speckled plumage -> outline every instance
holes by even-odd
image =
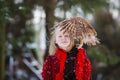
[[[91,46],[91,45],[95,45],[99,43],[99,40],[96,38],[97,34],[94,28],[84,19],[80,17],[73,17],[75,18],[66,19],[62,21],[56,25],[55,24],[54,28],[59,27],[61,27],[61,30],[64,30],[66,33],[66,30],[69,34],[70,32],[70,34],[74,39],[83,40],[83,44],[84,43]]]

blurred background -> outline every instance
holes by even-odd
[[[75,17],[77,16],[81,17],[85,19],[95,28],[98,33],[98,37],[100,40],[101,44],[97,46],[91,47],[83,46],[86,48],[87,54],[91,61],[93,68],[91,76],[92,76],[92,80],[120,80],[120,0],[0,0],[0,80],[42,80],[41,75],[41,69],[44,59],[48,56],[48,52],[50,36],[51,28],[58,22],[67,18]]]

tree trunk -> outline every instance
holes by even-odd
[[[54,16],[55,2],[55,0],[44,0],[44,8],[46,16],[46,26],[45,24],[46,32],[46,49],[44,57],[44,59],[48,56],[49,52],[48,54],[49,47],[50,37],[50,28],[52,28],[54,24],[55,17]]]
[[[4,80],[5,66],[5,13],[6,15],[5,10],[5,1],[0,1],[0,80]]]
[[[4,19],[2,22],[0,19],[0,80],[4,80],[4,76],[5,66],[5,26]]]

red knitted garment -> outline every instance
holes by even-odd
[[[44,63],[43,66],[42,74],[43,78],[43,80],[63,80],[64,70],[64,66],[66,59],[66,52],[64,50],[58,49],[57,48],[56,53],[54,56],[51,56],[47,57],[47,58]],[[75,71],[76,79],[79,80],[90,80],[91,69],[91,65],[89,60],[85,54],[85,50],[82,48],[78,50],[78,53],[76,58]]]

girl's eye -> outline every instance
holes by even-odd
[[[60,34],[58,37],[62,37]]]
[[[65,35],[65,37],[69,37],[69,35]]]

